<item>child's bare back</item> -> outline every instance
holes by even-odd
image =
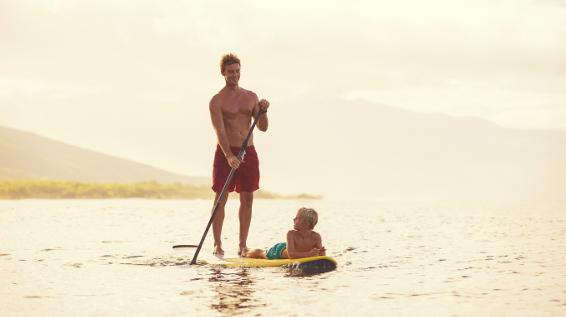
[[[322,245],[321,238],[320,234],[312,230],[290,230],[287,234],[287,254],[289,258],[297,258],[314,256],[321,255],[325,255],[325,250]]]

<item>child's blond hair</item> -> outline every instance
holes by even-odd
[[[318,221],[318,215],[316,211],[312,208],[309,208],[303,207],[298,210],[298,216],[304,219],[309,225],[311,230],[314,228]]]

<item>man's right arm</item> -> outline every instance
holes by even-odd
[[[209,107],[212,123],[213,126],[217,135],[218,144],[219,144],[231,168],[238,168],[240,163],[236,156],[232,153],[226,132],[224,122],[222,111],[219,104],[216,102],[216,98],[214,96],[209,103]]]

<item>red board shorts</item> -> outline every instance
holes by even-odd
[[[237,193],[244,192],[252,192],[259,189],[259,180],[260,176],[259,171],[259,161],[254,145],[246,147],[246,153],[243,160],[235,172],[231,182],[227,188],[229,192],[233,192],[235,188]],[[220,193],[227,179],[231,169],[220,146],[217,144],[213,166],[213,185],[212,189],[217,193]],[[239,147],[231,147],[232,153],[237,156],[241,148]]]

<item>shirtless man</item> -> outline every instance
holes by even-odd
[[[259,100],[256,94],[239,86],[241,62],[235,54],[228,54],[223,56],[220,65],[222,74],[226,84],[210,101],[209,107],[213,126],[217,136],[217,146],[215,154],[213,169],[213,189],[218,200],[223,186],[232,168],[236,170],[232,181],[228,188],[229,193],[235,190],[240,194],[239,220],[240,226],[238,255],[247,252],[247,240],[252,214],[253,192],[259,188],[259,163],[253,143],[253,135],[250,137],[244,160],[240,162],[237,157],[243,142],[246,137],[253,118],[261,111],[267,111],[269,103],[266,99]],[[221,234],[225,213],[225,206],[228,196],[228,192],[219,203],[218,209],[213,221],[214,251],[215,255],[223,255]],[[264,132],[268,129],[268,118],[266,112],[259,117],[256,128]]]

